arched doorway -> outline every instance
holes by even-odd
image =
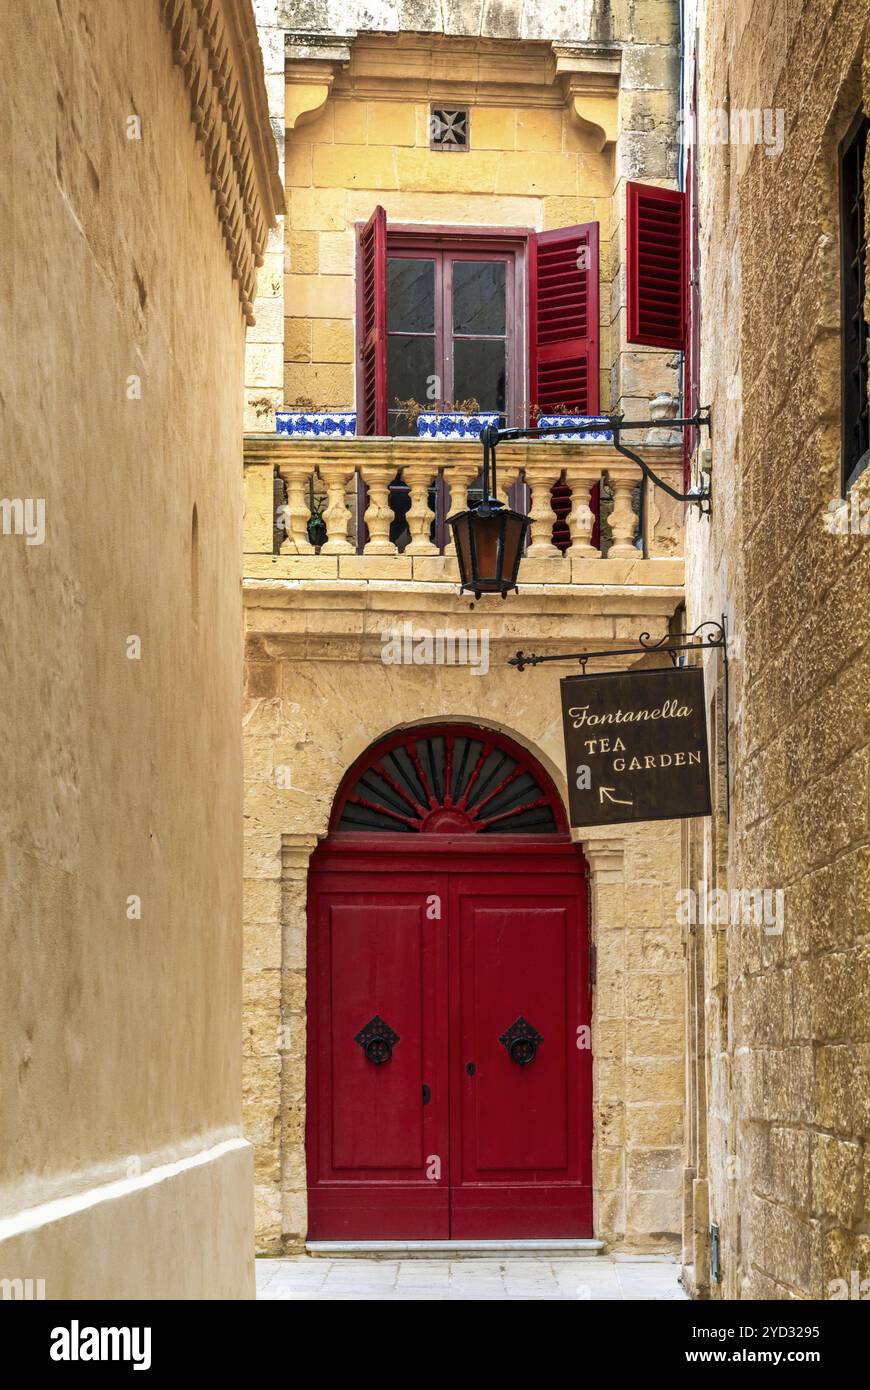
[[[567,1238],[591,1236],[591,1056],[585,864],[569,836],[564,810],[551,778],[523,748],[495,730],[458,725],[422,726],[392,735],[368,750],[346,774],[336,797],[329,835],[312,857],[309,881],[307,1142],[309,1239]]]

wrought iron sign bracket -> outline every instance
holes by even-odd
[[[711,408],[707,406],[698,409],[692,417],[661,420],[626,421],[622,415],[616,414],[601,416],[587,424],[501,429],[495,425],[489,425],[482,430],[480,436],[483,447],[484,471],[484,505],[499,504],[488,496],[488,483],[492,472],[494,493],[495,455],[498,442],[551,436],[580,435],[601,432],[604,420],[613,436],[613,446],[616,451],[636,464],[641,470],[645,478],[677,501],[697,506],[700,515],[709,515],[712,507],[712,492],[709,480],[685,493],[678,491],[654,472],[640,455],[627,448],[621,441],[621,434],[628,430],[648,430],[659,425],[663,428],[684,430],[706,428],[712,439]]]
[[[521,672],[527,667],[553,662],[578,661],[581,667],[581,676],[587,675],[586,665],[590,659],[641,655],[660,652],[669,654],[673,667],[679,666],[679,652],[688,650],[721,649],[723,661],[725,780],[726,784],[726,820],[730,820],[729,692],[727,618],[723,613],[721,623],[711,619],[698,625],[692,632],[680,634],[666,634],[658,639],[653,639],[648,631],[639,634],[638,645],[625,648],[569,653],[558,653],[539,655],[519,651],[507,663]]]

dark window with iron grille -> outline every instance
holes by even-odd
[[[868,325],[865,315],[865,298],[867,251],[865,192],[864,176],[870,120],[863,113],[857,117],[840,148],[841,285],[842,325],[843,490],[845,494],[870,461],[870,419],[868,415]]]

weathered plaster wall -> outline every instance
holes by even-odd
[[[660,20],[662,12],[672,11],[670,0],[397,0],[276,0],[285,27],[303,33],[347,34],[359,31],[444,33],[449,35],[554,40],[574,43],[603,41],[625,33],[636,26],[639,38]]]
[[[3,126],[10,134],[0,187],[4,351],[1,364],[3,496],[45,500],[45,539],[32,547],[18,534],[0,534],[0,642],[4,655],[0,807],[0,1009],[5,1031],[0,1066],[0,1278],[44,1278],[47,1298],[248,1297],[253,1294],[251,1152],[240,1131],[241,902],[240,567],[242,381],[245,317],[233,265],[192,121],[190,92],[156,0],[92,4],[26,2],[3,10]],[[261,76],[235,69],[250,121]],[[141,118],[141,139],[127,139],[129,117]],[[140,659],[127,659],[131,635],[141,639]]]
[[[688,876],[735,889],[784,890],[784,929],[780,935],[754,924],[698,927],[689,953],[699,1033],[694,1088],[701,1103],[692,1123],[700,1138],[694,1224],[687,1232],[686,1256],[700,1290],[709,1286],[708,1220],[722,1228],[722,1282],[712,1287],[713,1296],[757,1298],[830,1297],[832,1280],[870,1277],[866,1164],[870,1113],[870,820],[868,816],[870,741],[870,550],[867,535],[832,535],[824,522],[840,490],[840,336],[837,146],[858,108],[870,109],[870,51],[863,0],[807,0],[794,4],[703,5],[700,16],[702,108],[782,113],[784,140],[780,154],[747,143],[702,145],[702,399],[713,405],[713,521],[690,524],[689,624],[727,612],[731,628],[732,822],[698,838],[689,855]]]
[[[526,624],[542,638],[575,640],[578,627],[601,641],[637,632],[638,617],[568,617],[563,599],[539,600],[541,614],[491,611],[493,602],[472,614],[450,585],[418,586],[412,597],[386,586],[357,584],[331,594],[329,585],[273,585],[252,580],[245,588],[248,641],[245,712],[246,841],[245,942],[245,1129],[255,1148],[258,1249],[269,1253],[300,1248],[306,1233],[305,1106],[306,986],[306,885],[309,856],[327,828],[334,795],[344,772],[371,743],[396,728],[443,719],[474,722],[502,729],[530,749],[565,791],[557,667],[519,674],[505,665]],[[676,826],[663,824],[579,835],[592,873],[592,936],[599,953],[593,1002],[595,1233],[621,1249],[675,1249],[679,1241],[683,1074],[682,965],[680,935],[672,910],[679,882],[679,832]],[[490,632],[490,670],[481,677],[462,667],[384,666],[379,633],[411,616],[416,627],[479,626]],[[663,599],[633,600],[649,612]]]

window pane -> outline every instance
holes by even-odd
[[[481,410],[505,412],[506,357],[504,341],[490,340],[454,339],[454,398],[459,401],[476,397]]]
[[[501,261],[467,261],[453,260],[453,325],[455,333],[504,335],[506,318],[505,263]]]
[[[412,398],[424,405],[429,398],[427,393],[431,378],[435,373],[434,357],[435,351],[435,338],[422,338],[390,334],[387,339],[388,405],[391,410],[395,408],[396,398],[403,400]]]
[[[435,261],[429,260],[387,257],[387,310],[389,331],[435,333]]]

